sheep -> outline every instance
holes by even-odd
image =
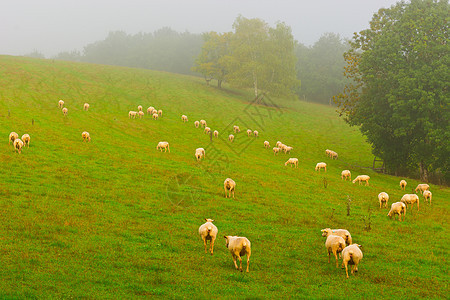
[[[343,261],[342,265],[345,267],[346,273],[347,278],[349,278],[348,273],[348,269],[347,265],[352,265],[351,275],[358,271],[358,265],[362,259],[363,257],[362,251],[360,249],[361,245],[357,244],[352,244],[352,245],[345,247],[342,252],[342,257]]]
[[[332,159],[336,159],[337,161],[338,157],[338,154],[336,152],[332,151],[331,153],[331,157]]]
[[[349,231],[345,229],[331,229],[333,235],[336,235],[342,237],[347,245],[351,245],[352,243],[352,239],[351,235]],[[322,236],[327,236],[324,233],[328,228],[322,230]]]
[[[12,141],[14,144],[14,140],[17,139],[18,139],[18,134],[15,132],[11,132],[9,136],[9,143],[10,145]]]
[[[148,106],[147,113],[148,114],[153,114],[154,107],[150,106],[149,108]]]
[[[271,148],[270,147],[270,143],[268,141],[264,141],[264,147],[267,149]]]
[[[338,259],[337,254],[341,252],[345,247],[345,241],[341,236],[335,235],[334,235],[331,229],[329,228],[328,228],[320,230],[322,231],[322,236],[327,237],[325,244],[328,254],[328,263],[330,263],[330,254],[333,253],[335,257],[336,261],[336,268],[338,268]]]
[[[259,136],[259,132],[255,130],[253,133],[253,135],[257,138]]]
[[[322,162],[318,163],[317,162],[315,169],[315,171],[319,171],[319,173],[321,169],[324,169],[326,173],[326,167],[327,167],[326,163]]]
[[[30,139],[30,135],[28,134],[24,134],[21,139],[24,144],[24,146],[28,146],[29,148]]]
[[[351,182],[356,183],[354,182],[358,181],[360,186],[361,184],[361,182],[364,181],[366,182],[366,186],[370,185],[369,184],[369,179],[371,178],[367,175],[360,175],[358,176]]]
[[[198,161],[203,158],[205,158],[205,149],[203,148],[197,148],[195,152],[195,156],[197,160]]]
[[[325,150],[327,157],[330,157],[330,154],[332,150],[327,149]]]
[[[289,146],[283,145],[283,150],[285,154],[290,153],[291,150],[293,150],[293,147]]]
[[[424,192],[423,190],[423,194],[425,201],[428,199],[431,206],[432,195],[431,191],[427,190],[425,190]]]
[[[401,180],[400,183],[401,190],[405,190],[406,188],[407,182],[405,180]]]
[[[234,141],[234,135],[230,134],[228,138],[229,141],[232,142]]]
[[[68,110],[65,106],[62,110],[64,116],[67,116]]]
[[[284,152],[286,147],[288,147],[286,145],[281,143],[278,147]]]
[[[212,219],[205,219],[206,223],[202,224],[199,228],[199,234],[203,240],[205,249],[205,253],[207,253],[207,240],[211,241],[210,242],[210,252],[212,256],[213,254],[214,242],[215,242],[218,232],[218,231],[217,227],[213,224],[214,220]]]
[[[287,166],[289,163],[291,166],[292,168],[292,164],[296,169],[298,166],[298,159],[296,158],[289,158],[288,161],[285,162],[285,166]]]
[[[84,103],[83,109],[86,111],[88,111],[90,105],[88,103]]]
[[[83,131],[85,132],[82,132],[82,137],[84,142],[90,142],[91,138],[90,139],[90,135],[87,131]]]
[[[224,183],[225,197],[227,198],[231,198],[231,193],[233,196],[234,199],[235,197],[235,189],[236,185],[235,181],[230,178],[226,178],[228,179],[225,179]]]
[[[200,124],[202,128],[206,127],[206,121],[204,120],[200,120]]]
[[[145,113],[142,111],[139,111],[138,114],[140,119],[143,119],[141,118],[145,116]]]
[[[280,152],[280,148],[276,147],[273,147],[274,156],[275,155],[276,155]]]
[[[431,187],[427,184],[418,184],[418,185],[415,190],[416,194],[419,191],[423,193],[423,191],[431,189],[429,188]]]
[[[135,118],[137,114],[137,112],[135,111],[129,111],[129,118]]]
[[[381,210],[382,206],[383,201],[386,209],[387,207],[388,202],[389,198],[389,195],[385,192],[380,192],[378,195],[378,196],[380,207]]]
[[[58,106],[59,108],[63,108],[64,104],[64,101],[63,100],[59,100],[58,102]]]
[[[405,218],[406,212],[406,207],[405,203],[401,202],[396,202],[391,205],[391,208],[388,214],[386,215],[389,216],[391,218],[396,214],[400,215],[399,216],[399,221],[403,221],[401,220],[401,216],[403,213],[403,219]]]
[[[13,145],[15,150],[17,150],[19,154],[20,154],[23,147],[23,143],[18,137],[16,140],[15,138]]]
[[[163,111],[161,109],[157,111],[158,115],[162,117]]]
[[[188,121],[188,117],[186,115],[182,115],[181,118],[183,122],[187,122]]]
[[[154,114],[158,114],[158,111],[155,109],[152,110],[152,116]]]
[[[209,127],[205,127],[204,132],[206,134],[210,134],[211,129]]]
[[[140,105],[138,105],[137,110],[138,108],[138,112],[143,110],[143,107]]]
[[[250,137],[253,133],[254,132],[250,129],[248,129],[247,132],[248,137]]]
[[[347,179],[351,180],[351,172],[348,170],[343,170],[341,173],[341,179],[347,181]]]
[[[249,240],[245,237],[231,236],[223,236],[226,240],[226,246],[229,250],[232,256],[235,267],[238,270],[243,271],[242,266],[242,261],[241,256],[247,255],[247,267],[246,272],[249,272],[249,262],[251,254],[251,244]],[[236,258],[238,258],[240,262],[240,264],[239,269],[236,262]]]
[[[219,133],[216,129],[213,133],[214,137],[218,138],[218,135]]]
[[[235,125],[234,124],[233,129],[234,133],[236,133],[240,132],[240,130],[239,126]]]
[[[154,113],[152,116],[154,120],[157,120],[159,116],[157,113]]]
[[[417,203],[417,207],[419,212],[419,197],[415,194],[406,194],[404,195],[403,195],[400,201],[406,204],[406,207],[409,204],[413,205],[411,204]]]
[[[276,146],[276,147],[281,148],[279,147],[283,144],[282,143],[281,141],[277,141]]]
[[[168,152],[167,151],[170,153],[169,143],[165,141],[161,141],[163,142],[159,142],[156,148],[157,150],[160,149],[161,153],[164,148],[164,152]]]

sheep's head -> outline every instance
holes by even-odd
[[[322,234],[323,237],[327,237],[328,235],[332,234],[332,230],[330,228],[326,228],[321,230]]]
[[[208,222],[214,222],[214,220],[212,219],[206,218],[205,221]]]
[[[224,237],[226,240],[226,246],[228,249],[229,243],[229,236],[224,236]]]

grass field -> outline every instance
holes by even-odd
[[[199,299],[236,298],[318,298],[437,299],[448,298],[449,188],[432,185],[433,199],[431,206],[420,197],[420,210],[408,208],[405,221],[389,220],[387,208],[379,209],[377,194],[383,190],[390,195],[389,205],[399,200],[404,193],[398,185],[401,178],[380,174],[353,166],[372,166],[370,147],[356,128],[347,127],[331,107],[296,101],[276,99],[279,107],[256,105],[245,92],[208,87],[198,78],[145,70],[5,56],[0,56],[0,156],[0,280],[0,298],[126,298],[149,297]],[[345,271],[327,262],[327,256],[320,230],[327,227],[349,229],[355,243],[363,245],[364,257],[355,276],[345,277]],[[222,235],[244,235],[253,243],[249,274],[236,271]],[[205,253],[197,230],[206,218],[213,218],[220,232],[213,256]],[[18,155],[6,141],[11,131],[31,135],[31,146]],[[142,119],[128,119],[128,111],[137,109],[138,105],[163,109],[163,117],[156,121],[147,115]],[[361,186],[340,180],[340,171],[349,168],[353,178],[359,174],[371,175],[370,186]],[[276,155],[263,147],[263,140],[269,140],[272,148],[277,140],[294,147],[293,153]],[[219,131],[219,139],[212,139],[194,126],[193,122],[204,118],[211,129]],[[237,182],[235,199],[224,199],[223,182],[228,176]],[[226,139],[234,124],[242,129],[232,145]],[[206,148],[206,159],[200,162],[195,161],[194,152],[197,147]],[[165,140],[170,143],[171,153],[156,151],[157,142]],[[283,166],[288,157],[298,157],[299,169]],[[323,161],[328,164],[328,172],[314,172],[315,163]],[[330,160],[324,155],[327,148],[339,152],[339,160]],[[64,117],[57,105],[58,99],[64,99],[69,115]],[[249,138],[244,131],[248,128],[259,131],[260,138]],[[92,142],[82,143],[81,131],[90,131]],[[418,184],[418,180],[408,179],[407,193]],[[182,113],[188,115],[189,123],[181,122]],[[91,104],[88,112],[82,110],[84,102]]]

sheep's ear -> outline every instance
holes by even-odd
[[[361,248],[363,246],[359,244],[358,243],[358,247]]]
[[[207,218],[205,218],[205,221],[207,221]]]
[[[226,239],[228,239],[228,237],[226,236],[223,237]]]
[[[211,222],[214,222],[216,220],[212,219]]]

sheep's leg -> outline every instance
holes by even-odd
[[[207,253],[207,246],[206,239],[207,238],[203,237],[202,238],[204,242],[205,253]]]
[[[344,264],[346,272],[346,277],[349,278],[348,273],[348,268],[347,263],[345,260]]]
[[[338,268],[338,259],[336,251],[333,252],[336,260],[336,268]]]
[[[226,187],[224,187],[225,192],[225,196],[227,199],[227,191]]]
[[[235,196],[234,189],[232,190],[233,198],[234,200]],[[231,194],[230,197],[231,199]]]
[[[233,256],[233,261],[236,269],[238,270],[239,269],[236,262],[236,256],[235,255],[231,255]]]
[[[249,267],[250,253],[247,255],[247,267],[246,272],[249,272]]]
[[[242,273],[243,270],[242,267],[242,257],[241,259],[240,255],[238,255],[238,258],[240,262],[239,269]]]
[[[213,251],[215,238],[212,238],[210,244],[210,249],[211,255],[213,255]]]
[[[328,251],[328,263],[330,263],[330,251]]]

